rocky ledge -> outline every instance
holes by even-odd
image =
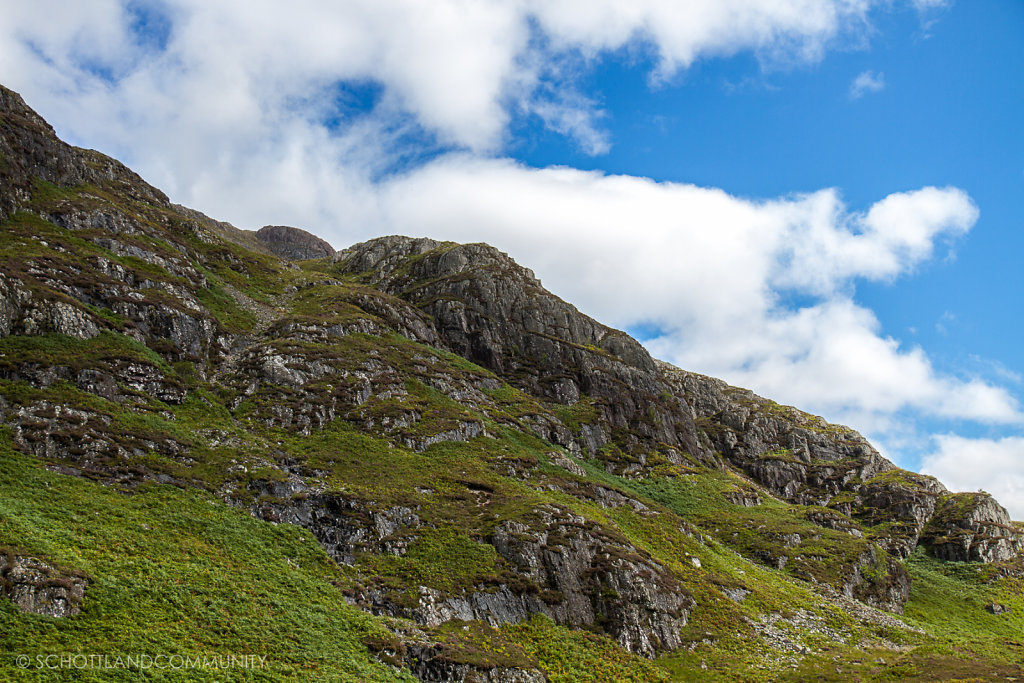
[[[53,617],[68,617],[79,613],[88,583],[87,579],[81,574],[59,568],[39,558],[8,552],[0,554],[0,594],[11,600],[23,612]]]
[[[328,242],[304,230],[289,226],[265,226],[255,233],[257,240],[267,247],[271,252],[285,259],[294,261],[301,260],[328,258],[334,256],[334,249]]]

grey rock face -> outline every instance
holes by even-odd
[[[288,226],[265,226],[256,232],[256,238],[274,253],[283,258],[290,260],[301,260],[327,258],[332,257],[336,251],[328,242],[304,230]]]
[[[818,514],[812,520],[823,526],[857,533],[851,517],[866,526],[884,525],[884,531],[874,534],[879,544],[896,558],[907,558],[920,542],[925,542],[937,557],[950,560],[995,562],[1015,556],[1024,546],[1022,530],[1012,525],[1006,511],[987,494],[951,494],[934,478],[900,470],[876,452],[861,435],[846,428],[826,423],[823,419],[777,404],[718,380],[662,364],[661,369],[672,386],[686,395],[708,444],[733,466],[739,468],[775,494],[794,503],[833,507],[837,516]],[[879,605],[895,604],[905,592],[896,576],[892,595],[873,596]]]
[[[863,533],[856,523],[851,520],[848,516],[831,510],[813,509],[805,515],[808,520],[817,525],[826,528],[841,531],[850,535],[856,538],[863,538]]]
[[[898,476],[881,476],[868,481],[858,490],[852,512],[857,519],[870,526],[889,523],[886,533],[878,538],[880,544],[893,555],[902,559],[908,557],[917,545],[925,525],[934,514],[937,502],[946,491],[945,487],[933,478],[901,471]]]
[[[407,618],[430,627],[454,620],[478,620],[493,626],[522,621],[539,612],[560,624],[576,627],[598,627],[614,637],[625,650],[648,657],[681,647],[680,631],[696,603],[686,590],[666,569],[621,538],[611,537],[608,531],[566,511],[548,507],[536,511],[539,518],[536,526],[510,521],[502,523],[488,540],[501,556],[515,567],[523,580],[517,585],[482,586],[462,594],[448,595],[422,585],[415,607],[398,606],[379,590],[362,590],[354,600],[374,613]]]
[[[10,554],[0,554],[0,593],[15,603],[22,612],[60,618],[79,614],[88,582],[83,576],[61,571],[49,563],[37,558]]]
[[[680,396],[671,396],[647,350],[626,334],[601,325],[544,289],[534,275],[504,254],[484,244],[455,245],[422,239],[387,237],[360,244],[340,252],[336,259],[346,272],[361,274],[366,283],[411,302],[430,314],[443,343],[458,354],[490,369],[528,392],[569,406],[585,395],[593,399],[601,422],[604,428],[579,435],[579,444],[591,455],[608,441],[608,434],[616,432],[623,450],[651,450],[667,445],[692,454],[698,447],[690,409]]]
[[[777,404],[746,390],[730,386],[721,380],[681,370],[666,363],[659,363],[662,374],[675,391],[685,396],[711,449],[720,453],[730,464],[746,472],[776,495],[796,503],[825,505],[853,479],[865,480],[895,467],[884,458],[858,433],[795,409]]]
[[[7,406],[0,404],[0,421],[10,426],[14,443],[21,451],[50,461],[58,460],[71,466],[63,470],[69,473],[88,476],[111,483],[120,482],[133,485],[150,478],[147,472],[138,468],[134,462],[138,457],[153,452],[174,458],[183,458],[188,446],[167,436],[154,433],[141,434],[112,429],[112,418],[108,415],[93,411],[77,409],[49,401],[38,401],[26,406]],[[168,483],[170,479],[156,478],[163,483]]]
[[[16,333],[32,335],[51,333],[63,334],[80,339],[89,339],[99,335],[100,329],[90,313],[66,300],[56,298],[48,299],[38,299],[17,279],[0,274],[0,337]]]
[[[445,442],[466,442],[485,433],[483,424],[476,421],[462,421],[451,429],[440,431],[430,435],[417,437],[409,436],[403,438],[403,443],[406,447],[421,453],[434,444]]]
[[[427,682],[462,683],[542,683],[548,680],[541,671],[504,667],[480,667],[465,663],[450,661],[444,657],[443,648],[436,646],[413,646],[407,647],[406,661],[411,672],[421,681]]]
[[[143,402],[150,396],[171,404],[179,404],[184,401],[187,392],[180,382],[166,376],[157,367],[144,363],[125,360],[106,362],[96,361],[93,368],[74,369],[65,365],[55,365],[45,366],[38,363],[16,363],[5,364],[0,358],[0,379],[11,381],[24,381],[35,388],[44,389],[60,381],[70,382],[80,389],[116,403],[129,404]]]
[[[679,633],[695,603],[679,582],[654,560],[644,557],[624,540],[610,538],[582,518],[558,509],[538,509],[541,524],[535,527],[512,521],[501,524],[490,540],[500,555],[514,564],[524,576],[551,593],[534,605],[558,623],[576,626],[599,624],[628,651],[648,656],[664,650],[674,650],[682,644]]]
[[[845,596],[859,600],[864,603],[890,612],[901,613],[910,593],[911,580],[905,569],[890,555],[875,545],[856,559],[852,569],[847,573],[840,589]]]
[[[271,327],[271,333],[288,338],[294,338],[317,343],[326,343],[356,332],[383,336],[395,331],[410,339],[434,346],[439,345],[439,338],[430,317],[405,301],[368,287],[355,288],[350,285],[345,289],[337,291],[345,301],[362,310],[366,315],[342,324],[329,325],[320,320],[285,317]],[[309,283],[297,291],[315,287],[333,287],[343,284],[335,279],[327,279],[322,281]]]
[[[370,503],[335,494],[311,493],[300,479],[293,479],[287,483],[255,482],[249,487],[274,498],[257,503],[253,508],[253,514],[268,521],[294,524],[310,530],[331,557],[341,564],[355,564],[357,554],[365,552],[404,555],[410,543],[416,538],[415,531],[421,524],[419,516],[410,508],[402,506],[380,509]]]
[[[935,512],[922,533],[922,542],[929,546],[936,557],[947,560],[962,561],[996,562],[1009,559],[1019,554],[1024,547],[1024,530],[1012,523],[1006,510],[987,493],[957,493],[945,496],[938,504]]]
[[[743,507],[756,507],[762,504],[762,500],[755,490],[744,489],[743,490],[733,491],[725,493],[725,498],[735,505]]]

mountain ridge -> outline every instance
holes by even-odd
[[[882,649],[927,632],[912,624],[872,617],[869,607],[826,607],[841,598],[897,613],[914,604],[913,587],[946,561],[993,567],[982,573],[1014,582],[1024,533],[987,493],[950,493],[936,480],[895,468],[854,431],[655,359],[630,336],[600,324],[544,289],[533,274],[493,247],[395,236],[379,238],[337,252],[310,233],[285,226],[246,232],[174,204],[127,168],[97,153],[69,147],[13,92],[0,88],[0,216],[5,230],[0,295],[0,410],[12,470],[31,471],[31,463],[145,499],[153,486],[167,485],[261,521],[302,529],[323,556],[339,604],[377,618],[354,661],[427,680],[566,680],[534,636],[662,678],[711,658],[716,675],[727,677],[737,643],[752,639],[774,658],[775,674],[790,666],[788,643],[828,641],[852,650],[868,633]],[[9,551],[1,572],[16,605],[74,601],[66,619],[103,622],[89,600],[104,591],[104,564],[25,533],[0,542]],[[10,611],[0,613],[19,634],[35,627]],[[1019,670],[1019,662],[985,654],[984,664]],[[793,645],[810,663],[825,650]],[[752,654],[739,675],[754,675],[760,655]],[[824,630],[825,614],[849,632]],[[800,632],[787,642],[775,624]],[[495,639],[516,656],[497,656]],[[940,661],[924,646],[921,662]]]

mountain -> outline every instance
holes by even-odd
[[[18,95],[0,87],[0,593],[0,672],[9,680],[66,679],[135,680],[142,669],[156,680],[252,680],[548,681],[1014,679],[1024,660],[1024,531],[988,493],[951,493],[935,479],[896,468],[853,430],[652,358],[637,341],[588,317],[546,290],[534,274],[491,246],[393,236],[341,250],[298,228],[276,225],[248,232],[173,203],[118,161],[64,144]],[[135,661],[110,667],[109,659],[178,655],[177,674]],[[68,652],[104,655],[103,665],[50,667]],[[184,665],[197,657],[214,658],[214,666]]]

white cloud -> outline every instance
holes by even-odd
[[[590,101],[574,93],[569,93],[559,97],[537,101],[531,104],[529,108],[544,121],[547,127],[558,133],[574,138],[585,153],[594,156],[607,153],[611,147],[609,135],[599,127],[597,122],[602,116],[602,112],[596,110]]]
[[[998,439],[976,438],[967,438],[952,434],[935,436],[935,450],[922,460],[922,471],[937,477],[953,490],[968,491],[983,489],[992,494],[1009,512],[1013,519],[1024,520],[1024,437],[1012,436]]]
[[[849,89],[849,97],[854,100],[858,99],[868,92],[879,92],[885,88],[884,74],[880,72],[876,74],[872,71],[868,70],[858,74],[852,82]]]
[[[170,103],[188,118],[192,108],[206,113],[205,130],[233,129],[240,120],[246,127],[294,115],[288,106],[315,93],[326,93],[338,81],[369,80],[383,84],[386,94],[381,107],[389,113],[406,112],[441,141],[481,152],[501,148],[511,106],[538,113],[557,130],[576,136],[593,153],[608,145],[594,125],[593,110],[585,100],[555,97],[537,86],[555,77],[556,92],[572,85],[550,69],[563,55],[591,55],[637,45],[657,55],[659,77],[668,76],[700,57],[753,50],[766,58],[816,60],[828,44],[844,34],[862,31],[871,0],[709,0],[680,4],[649,0],[624,3],[613,0],[512,0],[481,2],[458,0],[351,0],[340,4],[298,0],[285,6],[271,0],[169,0],[148,9],[165,12],[172,25],[165,49],[156,51],[132,29],[131,2],[107,0],[67,7],[67,3],[43,0],[10,7],[0,28],[0,70],[7,82],[83,139],[97,140],[88,121],[77,122],[62,102],[87,98],[121,125],[174,126]]]
[[[637,39],[649,42],[657,52],[661,61],[660,75],[665,76],[688,66],[701,56],[732,54],[741,50],[751,49],[768,58],[810,60],[819,59],[827,43],[846,29],[863,29],[868,9],[873,3],[868,0],[699,0],[683,4],[650,1],[625,3],[614,0],[536,0],[529,4],[541,24],[561,46],[597,50],[617,49]]]

